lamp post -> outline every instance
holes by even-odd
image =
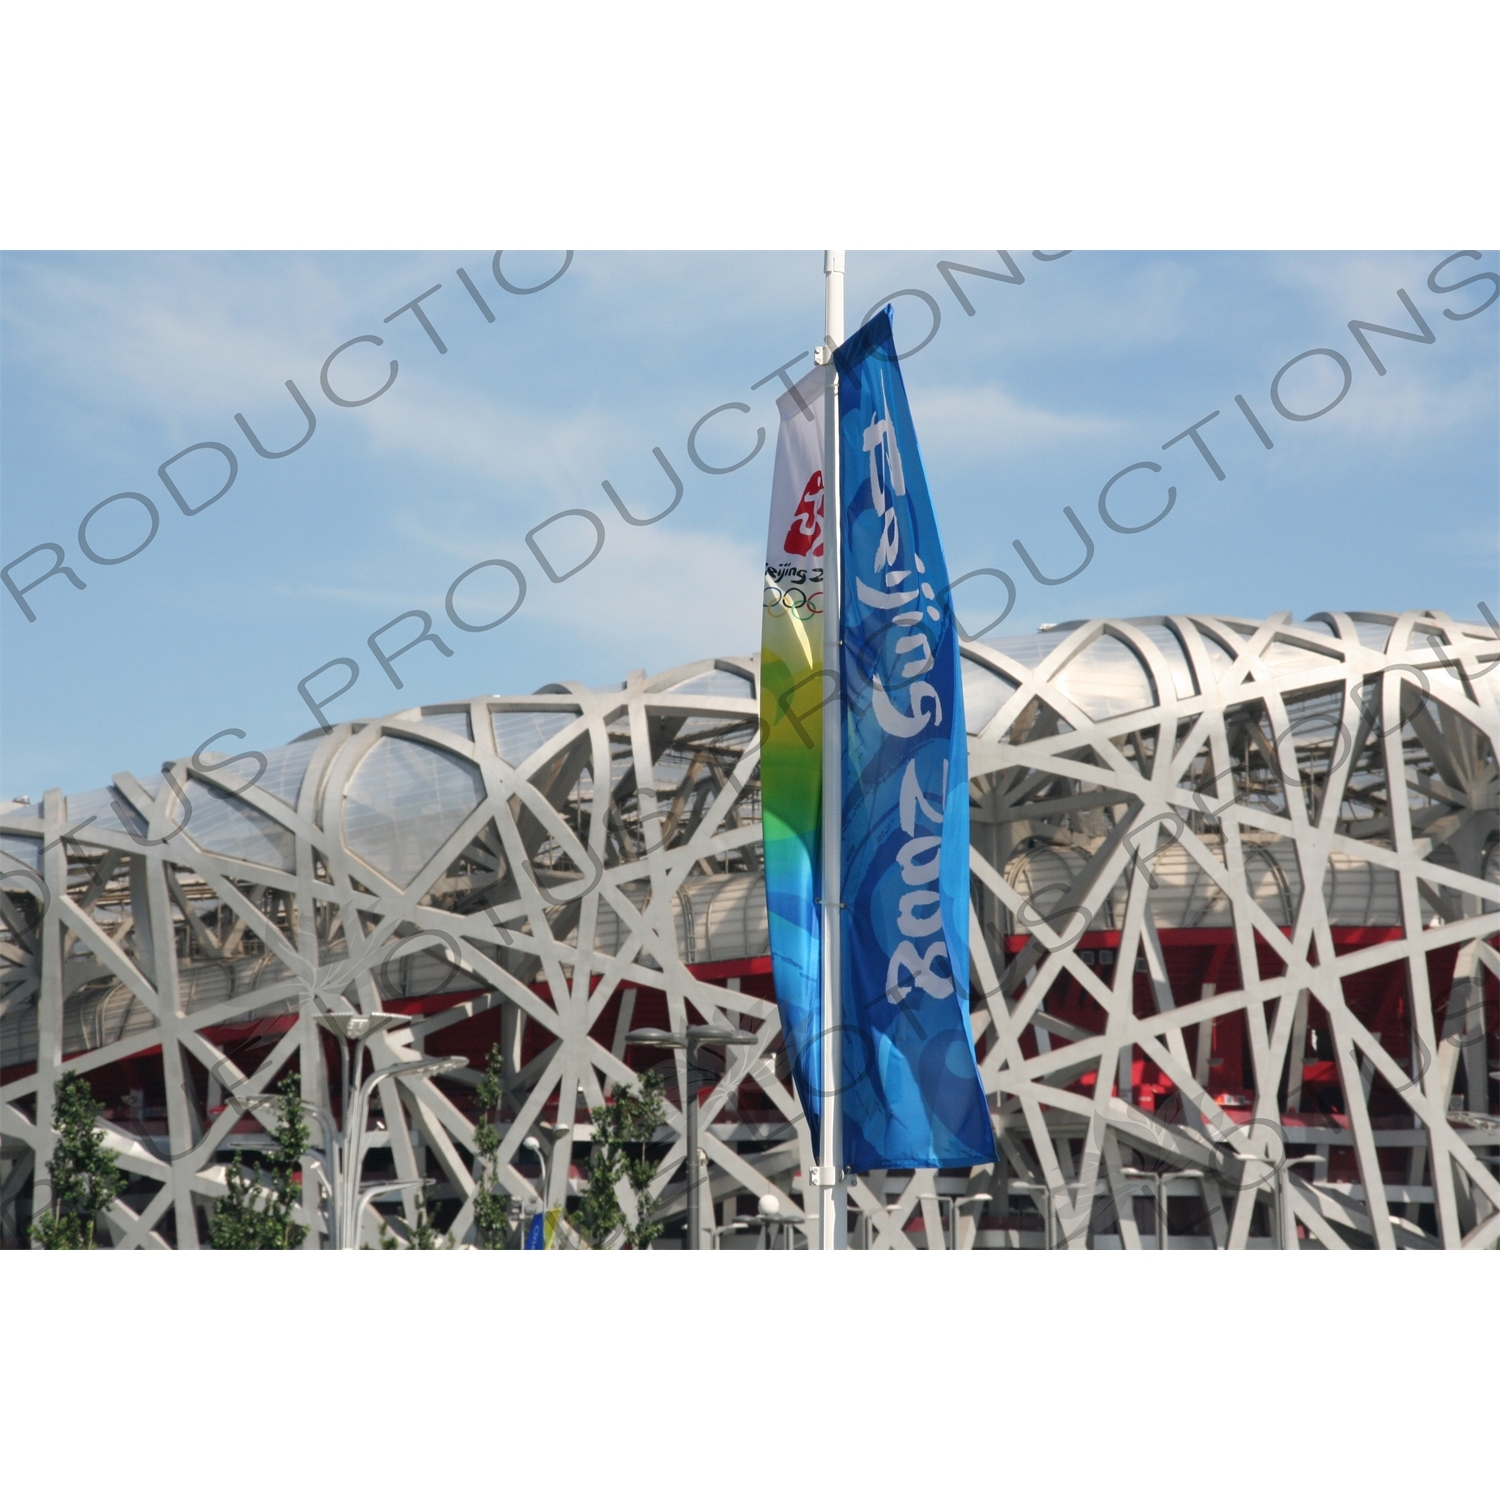
[[[349,1116],[345,1117],[345,1134],[349,1139],[345,1150],[344,1191],[348,1217],[345,1222],[342,1249],[358,1249],[359,1219],[356,1203],[365,1147],[365,1116],[370,1095],[381,1082],[394,1077],[430,1077],[469,1066],[465,1056],[434,1059],[419,1059],[393,1064],[377,1071],[359,1083],[355,1091],[352,1130]]]
[[[315,1118],[324,1136],[324,1150],[308,1152],[318,1167],[329,1196],[329,1239],[334,1249],[358,1249],[359,1227],[364,1208],[377,1196],[398,1188],[426,1185],[417,1182],[379,1183],[372,1193],[362,1193],[359,1187],[366,1136],[365,1119],[370,1095],[380,1082],[393,1077],[433,1076],[468,1066],[467,1057],[419,1058],[393,1064],[360,1081],[366,1043],[371,1036],[409,1020],[403,1015],[387,1013],[368,1015],[341,1013],[320,1015],[319,1022],[340,1039],[343,1131],[336,1128],[331,1114],[312,1100],[298,1100],[300,1107]],[[283,1097],[273,1094],[237,1095],[231,1101],[239,1108],[272,1108],[280,1105]],[[346,1047],[353,1045],[353,1058],[346,1057]]]
[[[1019,1189],[1028,1194],[1039,1193],[1045,1194],[1047,1207],[1044,1214],[1045,1226],[1045,1248],[1049,1251],[1058,1248],[1059,1231],[1061,1226],[1056,1207],[1057,1196],[1068,1197],[1067,1186],[1055,1187],[1021,1178],[1007,1180],[1006,1195],[1007,1208],[1012,1191]],[[1019,1229],[1017,1243],[1019,1249]]]
[[[1247,1170],[1250,1165],[1271,1166],[1272,1170],[1271,1184],[1275,1226],[1272,1238],[1276,1248],[1284,1250],[1288,1248],[1288,1227],[1286,1221],[1285,1175],[1287,1164],[1284,1151],[1274,1154],[1269,1149],[1265,1154],[1249,1152],[1234,1152],[1235,1159],[1246,1164]]]
[[[365,1190],[359,1197],[355,1214],[355,1224],[360,1222],[364,1211],[375,1199],[390,1193],[411,1188],[421,1188],[431,1184],[434,1179],[428,1178],[379,1183]]]
[[[757,1227],[757,1218],[750,1216],[739,1216],[733,1222],[713,1228],[710,1235],[712,1248],[716,1250],[721,1248],[721,1239],[725,1234],[744,1229]]]
[[[959,1217],[964,1206],[970,1203],[984,1203],[992,1201],[992,1194],[984,1192],[969,1195],[947,1198],[950,1208],[951,1248],[955,1251],[960,1250],[959,1237]]]
[[[758,1211],[756,1215],[738,1217],[732,1224],[713,1230],[716,1248],[718,1237],[731,1230],[739,1228],[759,1228],[765,1239],[765,1249],[774,1248],[773,1239],[776,1228],[783,1228],[783,1249],[794,1250],[793,1230],[800,1227],[807,1235],[807,1215],[782,1212],[780,1199],[773,1193],[766,1193],[758,1201]]]
[[[684,1102],[686,1122],[687,1248],[693,1250],[701,1249],[701,1214],[698,1189],[698,1049],[705,1045],[750,1045],[757,1041],[755,1034],[745,1030],[700,1025],[687,1027],[685,1032],[670,1032],[657,1028],[640,1028],[627,1033],[625,1042],[686,1051],[687,1096]]]
[[[952,1195],[935,1194],[926,1195],[929,1199],[947,1207],[949,1224],[949,1248],[955,1251],[959,1249],[958,1216],[964,1205],[975,1202],[992,1202],[992,1195],[988,1193],[977,1193],[960,1197]],[[942,1232],[940,1207],[940,1233]]]
[[[1161,1190],[1161,1173],[1148,1169],[1130,1166],[1120,1168],[1121,1176],[1134,1181],[1146,1181],[1152,1183],[1152,1197],[1156,1245],[1157,1250],[1165,1249],[1164,1217]]]
[[[807,1233],[807,1215],[783,1212],[778,1198],[773,1193],[766,1193],[758,1201],[759,1219],[768,1229],[768,1249],[771,1243],[770,1238],[777,1226],[783,1229],[783,1248],[789,1251],[794,1249],[794,1231],[800,1227],[811,1245],[811,1237]]]
[[[522,1147],[536,1156],[540,1165],[542,1181],[541,1207],[544,1212],[550,1205],[551,1160],[537,1134],[530,1134],[522,1141]],[[551,1144],[554,1150],[558,1141],[571,1132],[571,1126],[538,1122],[534,1128],[553,1136]]]
[[[1154,1177],[1156,1181],[1155,1204],[1155,1213],[1157,1229],[1157,1249],[1164,1250],[1169,1248],[1168,1183],[1178,1179],[1202,1179],[1204,1171],[1197,1168],[1185,1168],[1153,1173],[1141,1173],[1141,1175]],[[1128,1176],[1134,1173],[1139,1169],[1123,1169]]]
[[[1034,1207],[1038,1204],[1037,1194],[1045,1195],[1046,1206],[1040,1213],[1044,1220],[1044,1248],[1050,1251],[1055,1248],[1054,1216],[1053,1211],[1054,1190],[1044,1182],[1037,1182],[1024,1178],[1002,1178],[1001,1183],[1003,1191],[1002,1198],[1006,1215],[1010,1215],[1010,1200],[1017,1196],[1031,1198]],[[1022,1230],[1018,1227],[1016,1231],[1016,1248],[1020,1250]]]

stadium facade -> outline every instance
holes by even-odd
[[[42,1202],[55,1079],[70,1068],[89,1077],[131,1188],[104,1216],[116,1248],[202,1246],[232,1151],[265,1142],[266,1106],[237,1106],[295,1068],[310,1106],[338,1108],[337,1016],[386,1012],[403,1018],[367,1039],[373,1067],[461,1057],[455,1072],[392,1074],[375,1088],[361,1183],[430,1179],[435,1214],[457,1244],[473,1242],[475,1088],[492,1046],[503,1056],[502,1183],[521,1206],[565,1206],[587,1180],[591,1110],[647,1066],[669,1075],[657,1181],[667,1247],[684,1244],[686,1192],[700,1194],[704,1249],[766,1245],[777,1225],[733,1226],[772,1194],[785,1221],[800,1216],[813,1148],[788,1080],[770,977],[758,814],[756,661],[715,659],[603,689],[556,683],[526,697],[479,697],[337,726],[256,758],[168,764],[160,775],[0,809],[6,963],[0,1037],[5,1242],[15,1247]],[[1500,645],[1493,630],[1415,611],[1251,620],[1203,616],[1078,622],[963,650],[972,799],[972,1019],[1000,1160],[970,1173],[872,1173],[851,1186],[851,1244],[861,1248],[1495,1248],[1500,1242],[1500,779]],[[627,1042],[631,1028],[706,1022],[756,1035],[689,1080],[683,1057]],[[311,1171],[302,1185],[310,1248],[330,1244],[326,1201]],[[410,1221],[416,1188],[357,1212],[364,1244],[397,1209]],[[682,1108],[691,1088],[700,1099],[702,1161],[688,1182]],[[775,1243],[805,1243],[793,1221]]]

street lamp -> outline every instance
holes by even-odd
[[[758,1220],[752,1216],[740,1216],[730,1223],[713,1228],[710,1236],[713,1249],[718,1250],[723,1235],[743,1229],[757,1227]]]
[[[359,1083],[355,1091],[353,1125],[346,1115],[345,1134],[349,1136],[344,1165],[344,1194],[348,1213],[342,1249],[358,1248],[359,1222],[355,1209],[365,1147],[365,1118],[370,1096],[382,1081],[397,1077],[431,1077],[469,1066],[465,1056],[399,1062],[378,1070]]]
[[[1448,1123],[1468,1128],[1481,1129],[1500,1125],[1500,1117],[1468,1110],[1449,1111],[1446,1116]]]
[[[405,1016],[381,1013],[369,1016],[342,1013],[319,1017],[342,1041],[355,1043],[352,1063],[340,1066],[343,1091],[343,1131],[336,1129],[330,1113],[312,1100],[297,1100],[300,1107],[315,1118],[325,1136],[323,1152],[308,1151],[318,1167],[329,1196],[329,1237],[334,1249],[358,1249],[360,1219],[372,1195],[359,1192],[365,1141],[365,1118],[371,1093],[384,1080],[395,1077],[429,1077],[469,1066],[467,1057],[411,1059],[376,1071],[351,1089],[363,1064],[364,1045],[370,1036],[408,1020]],[[283,1096],[272,1094],[236,1096],[232,1101],[239,1108],[269,1108],[281,1105]],[[392,1190],[394,1183],[377,1184],[373,1197]],[[403,1182],[400,1187],[422,1185]]]
[[[1047,1207],[1044,1212],[1045,1248],[1049,1251],[1058,1248],[1058,1231],[1061,1227],[1055,1204],[1058,1196],[1068,1197],[1068,1186],[1053,1187],[1044,1182],[1036,1182],[1023,1178],[1006,1179],[1005,1192],[1007,1211],[1010,1197],[1019,1192],[1029,1196],[1035,1194],[1045,1194]],[[1020,1229],[1017,1233],[1017,1248],[1020,1248]]]
[[[992,1201],[992,1194],[982,1192],[950,1199],[950,1219],[952,1242],[952,1249],[956,1251],[960,1248],[959,1241],[959,1217],[965,1205],[972,1203],[986,1203]]]
[[[1285,1207],[1285,1174],[1287,1166],[1284,1152],[1274,1158],[1269,1154],[1234,1152],[1234,1158],[1248,1166],[1252,1164],[1263,1166],[1270,1165],[1272,1169],[1272,1194],[1275,1223],[1273,1242],[1278,1249],[1287,1250],[1287,1229]]]
[[[1032,1199],[1033,1206],[1037,1206],[1037,1194],[1046,1194],[1046,1208],[1040,1212],[1044,1220],[1044,1246],[1049,1251],[1054,1248],[1053,1205],[1054,1190],[1044,1182],[1039,1183],[1023,1178],[1003,1178],[1002,1182],[1005,1211],[1008,1217],[1010,1210],[1010,1199],[1018,1196]],[[1016,1249],[1021,1248],[1021,1228],[1016,1229]]]
[[[687,1052],[687,1097],[684,1101],[686,1120],[687,1249],[701,1249],[701,1213],[698,1190],[698,1049],[705,1045],[752,1045],[758,1040],[755,1034],[744,1030],[698,1025],[688,1027],[685,1032],[670,1032],[657,1028],[640,1028],[627,1033],[625,1042]]]
[[[1158,1173],[1157,1213],[1158,1217],[1158,1249],[1168,1249],[1170,1232],[1168,1206],[1168,1182],[1179,1179],[1202,1179],[1204,1175],[1203,1169],[1193,1168],[1185,1168]]]
[[[390,1193],[411,1188],[422,1188],[431,1184],[434,1179],[428,1178],[403,1180],[379,1183],[363,1191],[359,1197],[355,1215],[355,1224],[359,1223],[365,1210],[376,1198],[384,1196]]]
[[[971,1195],[956,1197],[952,1195],[933,1194],[929,1196],[941,1205],[946,1205],[948,1209],[950,1248],[956,1251],[959,1247],[958,1226],[958,1216],[964,1205],[976,1202],[992,1202],[992,1195],[988,1193],[977,1193]],[[940,1211],[940,1234],[942,1228]]]
[[[1120,1169],[1121,1176],[1131,1180],[1151,1182],[1152,1186],[1153,1213],[1155,1221],[1156,1249],[1165,1249],[1164,1215],[1161,1188],[1161,1174],[1153,1170],[1131,1166],[1125,1166]]]
[[[768,1233],[767,1245],[769,1249],[776,1228],[781,1227],[783,1231],[783,1248],[789,1251],[795,1248],[794,1231],[800,1227],[806,1237],[807,1215],[782,1211],[780,1200],[774,1193],[765,1193],[758,1201],[758,1219],[766,1226]]]
[[[755,1215],[738,1217],[733,1224],[719,1227],[713,1231],[715,1247],[724,1233],[741,1228],[759,1228],[766,1248],[774,1248],[774,1233],[778,1227],[783,1229],[783,1249],[794,1250],[793,1230],[800,1227],[806,1235],[806,1214],[782,1212],[780,1199],[773,1193],[765,1193],[758,1201],[758,1211]]]
[[[522,1148],[537,1156],[540,1165],[542,1181],[542,1211],[550,1206],[551,1161],[536,1134],[530,1134],[522,1142]],[[552,1136],[551,1144],[554,1148],[559,1140],[570,1132],[572,1126],[537,1122],[535,1128]]]
[[[1156,1249],[1163,1250],[1169,1248],[1168,1183],[1178,1179],[1201,1179],[1205,1174],[1200,1168],[1187,1168],[1159,1171],[1135,1167],[1121,1167],[1121,1175],[1132,1180],[1149,1181],[1153,1183],[1153,1206],[1156,1231]],[[1246,1160],[1263,1160],[1258,1157],[1247,1157]]]
[[[340,1040],[341,1090],[345,1098],[350,1086],[349,1077],[358,1078],[364,1050],[370,1039],[379,1033],[410,1022],[410,1017],[399,1013],[381,1012],[366,1014],[355,1012],[324,1012],[317,1017],[318,1024]],[[355,1051],[352,1072],[345,1071],[349,1064],[346,1046],[353,1043]]]

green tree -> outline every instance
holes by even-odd
[[[51,1206],[31,1224],[31,1234],[44,1249],[94,1249],[97,1216],[126,1188],[126,1177],[117,1167],[118,1154],[104,1148],[104,1132],[94,1128],[99,1112],[89,1081],[70,1071],[60,1076],[55,1093],[52,1122],[59,1139],[47,1166],[51,1187]]]
[[[278,1123],[271,1131],[272,1150],[265,1157],[270,1176],[245,1169],[242,1153],[237,1152],[226,1173],[226,1196],[217,1203],[210,1227],[210,1246],[214,1249],[253,1249],[286,1250],[299,1248],[307,1236],[307,1227],[293,1222],[292,1215],[301,1193],[296,1177],[311,1136],[302,1107],[300,1075],[293,1073],[278,1085]]]
[[[478,1092],[481,1115],[474,1137],[477,1177],[473,1211],[478,1247],[484,1249],[503,1249],[511,1227],[512,1201],[510,1195],[499,1189],[499,1154],[503,1140],[493,1120],[501,1101],[503,1090],[503,1065],[499,1045],[492,1045]]]
[[[664,1122],[664,1078],[653,1071],[641,1076],[638,1091],[622,1086],[616,1090],[611,1101],[593,1113],[593,1136],[588,1189],[571,1221],[594,1248],[600,1248],[617,1229],[623,1228],[625,1245],[632,1249],[644,1249],[661,1234],[664,1226],[650,1219],[657,1200],[649,1190],[657,1167],[646,1151],[658,1127]],[[636,1222],[631,1223],[620,1206],[616,1188],[623,1176],[637,1196]]]
[[[434,1250],[451,1248],[451,1237],[437,1230],[430,1216],[430,1205],[425,1192],[419,1204],[415,1224],[397,1218],[407,1232],[407,1242],[403,1247],[386,1223],[382,1223],[380,1234],[380,1249],[385,1250]]]

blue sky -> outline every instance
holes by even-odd
[[[44,541],[63,545],[87,590],[55,577],[27,596],[36,624],[0,592],[0,796],[102,785],[114,771],[150,772],[230,725],[269,747],[314,727],[296,683],[332,657],[359,660],[359,682],[326,710],[336,720],[482,692],[523,692],[560,677],[598,684],[713,653],[754,651],[778,382],[750,387],[821,337],[822,252],[578,253],[553,286],[525,297],[497,285],[488,251],[473,252],[9,254],[0,259],[0,550],[6,563]],[[900,288],[926,292],[942,323],[904,370],[952,573],[997,567],[1015,579],[1018,598],[999,636],[1086,615],[1434,607],[1474,620],[1481,598],[1500,614],[1500,305],[1459,320],[1494,289],[1488,281],[1438,295],[1427,276],[1451,252],[1012,254],[1022,285],[959,275],[971,317],[937,269],[942,259],[1004,271],[994,250],[849,254],[849,322]],[[446,624],[443,597],[457,574],[488,557],[512,559],[528,576],[525,604],[497,630],[465,635]],[[80,556],[77,527],[90,507],[123,490],[149,495],[161,515],[156,539],[134,559],[106,568]],[[1268,387],[1281,365],[1314,347],[1339,350],[1353,371],[1348,396],[1317,421],[1289,422],[1273,410]],[[234,449],[240,472],[224,499],[188,518],[173,504],[156,467],[181,449],[208,440]],[[606,529],[598,558],[563,584],[549,583],[523,541],[529,529],[570,507],[594,511]],[[423,645],[397,661],[398,691],[365,646],[369,633],[412,608],[429,612],[452,657]],[[1320,355],[1289,372],[1280,391],[1290,410],[1312,411],[1339,391],[1338,367]],[[1370,336],[1388,373],[1378,376],[1346,326],[1351,319],[1410,329],[1403,288],[1436,336],[1431,345]],[[651,449],[659,446],[686,485],[683,503],[657,526],[626,527],[600,489],[609,479],[638,513],[651,514],[671,496]],[[1130,474],[1112,496],[1121,523],[1146,522],[1175,485],[1175,509],[1151,530],[1122,536],[1100,523],[1097,496],[1111,474],[1148,459],[1163,472]],[[127,551],[145,536],[144,511],[127,500],[99,515],[88,535],[101,555]],[[385,395],[356,409],[330,403],[318,374],[331,350],[363,333],[386,339],[347,350],[331,378],[349,394],[375,389],[395,357],[400,373]],[[268,447],[284,447],[304,431],[286,380],[313,406],[318,428],[302,450],[276,462],[256,457],[233,419],[241,411]],[[1093,563],[1069,584],[1039,586],[1012,546],[1019,538],[1045,573],[1067,573],[1084,555],[1062,507],[1071,506],[1096,544]],[[699,441],[705,463],[730,465],[767,429],[761,453],[731,474],[707,475],[689,462],[687,434],[706,411],[735,400]],[[174,471],[190,500],[222,483],[222,461],[198,452]],[[562,264],[562,253],[507,254],[502,268],[517,285],[544,280]],[[957,596],[971,628],[997,612],[1005,591],[980,578]],[[895,302],[899,347],[932,326],[927,304],[909,295]],[[384,317],[439,282],[424,306],[448,350],[441,355],[412,315]],[[576,519],[548,530],[558,563],[593,539]],[[1161,445],[1216,409],[1202,434],[1226,475],[1219,481],[1190,441]],[[1494,252],[1446,266],[1440,285],[1500,269]],[[1233,404],[1243,394],[1276,444],[1268,452]],[[487,323],[455,274],[462,265],[495,314]],[[482,576],[462,596],[474,619],[487,609]],[[47,564],[39,554],[14,572],[23,585]]]

